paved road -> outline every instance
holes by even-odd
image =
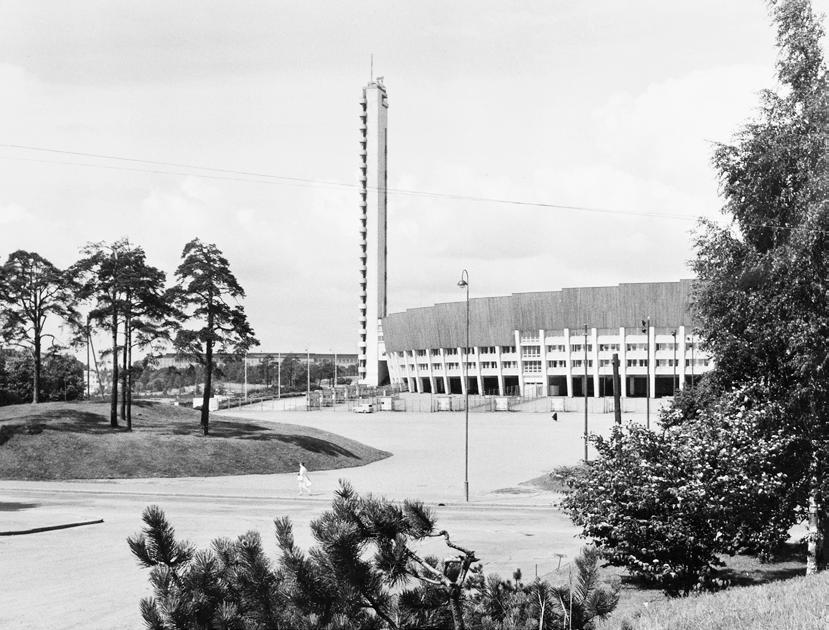
[[[572,556],[581,544],[568,520],[552,507],[555,496],[518,485],[560,464],[574,463],[581,457],[583,420],[579,414],[560,414],[556,424],[544,413],[470,414],[470,504],[463,502],[463,476],[464,414],[390,414],[359,415],[342,412],[276,412],[241,410],[230,415],[308,425],[336,432],[394,453],[393,457],[364,467],[332,471],[311,471],[312,497],[297,497],[295,474],[207,478],[40,482],[0,481],[0,531],[103,518],[104,524],[0,539],[0,628],[139,628],[138,599],[148,593],[146,572],[137,566],[124,540],[140,529],[140,513],[148,503],[157,503],[166,511],[180,536],[202,546],[217,536],[235,536],[252,529],[260,532],[275,555],[272,519],[287,514],[294,520],[297,542],[306,547],[311,541],[308,523],[328,506],[338,478],[347,477],[358,491],[379,493],[392,498],[418,497],[434,505],[441,525],[451,531],[459,542],[476,550],[489,571],[508,575],[518,566],[531,577],[537,564],[542,575],[556,567],[555,552]],[[591,418],[591,429],[605,433],[612,420],[612,414]]]

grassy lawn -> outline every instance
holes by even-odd
[[[147,402],[133,403],[133,431],[109,426],[109,403],[76,402],[15,405],[0,407],[0,478],[30,480],[210,476],[276,473],[294,471],[301,460],[309,470],[335,469],[363,465],[387,457],[388,453],[332,433],[295,425],[224,418],[211,413],[209,437],[201,436],[200,412],[192,409]]]

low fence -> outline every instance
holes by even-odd
[[[376,412],[387,411],[425,413],[448,412],[461,412],[465,410],[466,396],[458,395],[398,393],[388,390],[379,389],[368,392],[362,391],[359,397],[345,393],[334,396],[323,391],[311,391],[310,403],[307,394],[300,393],[289,396],[249,398],[246,403],[241,397],[219,401],[219,409],[245,407],[253,410],[272,411],[361,411]],[[469,395],[469,413],[502,412],[506,411],[540,413],[567,412],[583,412],[585,399],[581,397],[543,396],[501,396]],[[615,403],[613,397],[587,397],[588,412],[592,414],[609,414],[614,412]],[[621,398],[622,413],[646,413],[646,398]],[[673,398],[650,399],[651,412],[656,413],[663,406],[668,404]]]

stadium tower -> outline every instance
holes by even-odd
[[[387,247],[386,235],[387,225],[387,92],[380,76],[363,88],[360,115],[360,232],[361,236],[360,273],[360,337],[358,351],[358,368],[360,382],[365,385],[376,386],[388,383],[389,378],[382,332],[382,319],[387,315],[387,278],[386,269]]]

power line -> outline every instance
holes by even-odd
[[[196,177],[206,179],[265,184],[286,184],[308,186],[359,189],[359,185],[333,181],[285,176],[259,172],[202,166],[183,163],[143,159],[105,154],[64,150],[26,145],[0,143],[1,148],[49,153],[69,156],[82,157],[192,170],[205,172],[186,172],[121,166],[84,162],[69,162],[54,160],[44,160],[11,156],[0,156],[4,159],[42,163],[147,173]],[[685,214],[649,211],[635,211],[548,202],[542,202],[488,197],[407,189],[387,188],[386,192],[392,194],[440,199],[564,210],[593,213],[695,221],[700,217]]]

